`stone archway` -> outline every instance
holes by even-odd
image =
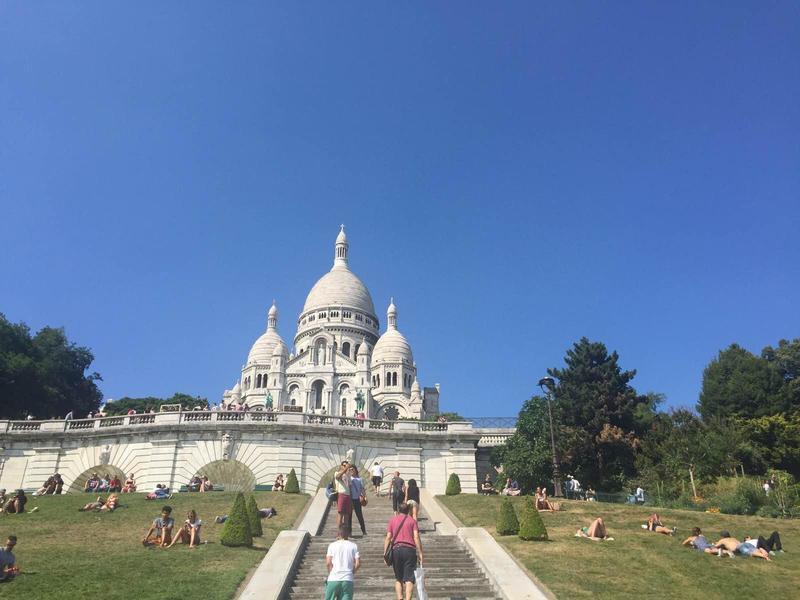
[[[101,477],[116,475],[123,483],[127,478],[127,474],[117,467],[109,464],[101,464],[86,470],[73,480],[71,484],[68,487],[68,493],[83,492],[84,488],[86,482],[93,473],[97,473]]]
[[[320,380],[316,380],[312,385],[312,396],[311,400],[312,404],[312,409],[320,409],[325,407],[324,394],[324,389],[325,385],[324,381]]]
[[[241,462],[234,460],[219,460],[209,463],[197,470],[197,475],[202,476],[207,476],[214,486],[223,486],[226,491],[250,491],[255,490],[256,478],[251,469]]]

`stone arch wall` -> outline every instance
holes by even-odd
[[[85,483],[93,473],[97,473],[102,479],[106,475],[116,475],[123,484],[128,475],[119,468],[113,465],[105,464],[100,464],[85,470],[70,482],[67,492],[72,493],[83,492]]]
[[[207,476],[214,486],[224,486],[226,491],[251,491],[255,488],[256,482],[256,477],[252,470],[242,462],[235,460],[218,460],[206,464],[199,468],[196,474],[202,476]]]

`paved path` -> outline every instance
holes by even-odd
[[[436,532],[423,507],[419,523],[425,561],[426,587],[430,599],[475,600],[495,600],[499,597],[472,557],[468,553],[460,539],[452,535],[442,535]],[[362,562],[361,568],[355,576],[355,598],[361,600],[394,599],[394,577],[392,569],[383,563],[383,544],[387,523],[393,514],[390,499],[370,494],[368,506],[363,508],[368,536],[361,537],[357,520],[353,517],[354,536],[350,539],[358,544]],[[327,575],[325,556],[329,544],[336,539],[336,516],[335,507],[331,507],[320,535],[312,539],[306,550],[292,584],[289,597],[293,600],[318,600],[324,597],[324,582]]]

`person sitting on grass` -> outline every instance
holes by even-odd
[[[207,476],[203,476],[201,481],[200,488],[200,492],[208,492],[213,491],[213,487],[214,487],[212,483]]]
[[[677,531],[677,527],[669,528],[663,525],[660,516],[656,513],[654,513],[648,517],[646,525],[642,525],[642,528],[654,532],[672,536]]]
[[[197,475],[194,475],[190,480],[187,486],[188,492],[196,492],[200,491],[201,486],[202,482],[201,478]]]
[[[597,541],[599,540],[612,541],[615,539],[610,536],[602,518],[598,517],[587,527],[583,527],[576,532],[575,537],[583,537]]]
[[[132,493],[136,491],[136,483],[134,477],[134,473],[130,473],[122,489],[122,493]]]
[[[276,509],[269,507],[271,508],[263,508],[259,509],[259,514],[260,518],[264,519],[268,519],[278,515]],[[215,523],[220,524],[226,523],[224,522],[228,520],[229,516],[230,515],[219,515],[215,517]]]
[[[282,474],[278,474],[273,485],[273,491],[284,491],[285,487],[284,479]]]
[[[116,474],[113,474],[109,480],[109,492],[120,492],[122,488],[122,484],[119,478]]]
[[[112,492],[107,498],[104,503],[99,510],[103,510],[105,511],[112,512],[116,509],[118,502],[118,496]]]
[[[519,496],[521,492],[519,486],[518,482],[510,477],[507,477],[506,483],[502,493],[508,496]]]
[[[557,509],[556,505],[549,500],[546,487],[537,487],[534,496],[534,503],[538,511],[539,510],[547,510],[554,513]]]
[[[33,496],[39,496],[48,494],[52,494],[55,492],[56,482],[54,476],[50,476],[44,483],[37,491],[33,493]]]
[[[168,488],[162,484],[157,484],[153,491],[145,496],[145,500],[159,500],[172,498]]]
[[[27,502],[27,497],[22,489],[18,489],[13,497],[6,501],[4,508],[4,512],[11,514],[20,514],[25,512],[25,505]]]
[[[190,510],[184,523],[177,533],[168,547],[170,548],[179,540],[184,544],[188,544],[190,549],[193,549],[200,544],[200,530],[202,522],[198,517],[195,510]]]
[[[493,482],[492,482],[490,474],[487,473],[485,477],[484,481],[481,485],[481,491],[480,489],[481,494],[486,495],[494,495],[498,493],[494,486]]]
[[[765,549],[770,555],[774,555],[776,552],[783,553],[782,545],[779,533],[777,531],[773,531],[769,538],[764,538],[763,536],[759,536],[755,541],[757,547]],[[749,542],[753,539],[749,535],[744,537],[745,542]]]
[[[172,540],[172,533],[174,526],[174,519],[170,516],[172,511],[171,506],[164,506],[161,511],[161,515],[154,520],[142,542],[144,546],[155,545],[165,548],[169,545]]]
[[[0,582],[9,581],[17,575],[19,571],[16,565],[16,561],[13,550],[17,543],[17,537],[14,535],[9,535],[3,548],[0,548]]]
[[[109,492],[109,482],[110,478],[109,474],[105,474],[105,476],[100,479],[98,484],[96,490],[100,492]]]
[[[81,512],[96,511],[101,509],[105,503],[101,496],[98,496],[96,501],[85,504],[83,507],[78,509]]]
[[[100,483],[100,480],[97,473],[93,473],[86,481],[84,487],[84,492],[91,493],[98,491],[98,487]]]
[[[1,514],[4,510],[7,499],[6,490],[5,488],[0,488],[0,512]]]

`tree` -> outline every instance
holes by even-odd
[[[263,535],[263,531],[261,523],[261,519],[258,506],[254,494],[250,494],[247,503],[246,511],[249,519],[250,529],[253,537],[259,537]]]
[[[519,522],[509,497],[505,497],[501,503],[496,524],[496,530],[499,535],[513,535],[519,533]]]
[[[546,541],[548,537],[546,528],[539,512],[535,506],[532,498],[530,496],[525,498],[525,504],[521,521],[520,522],[518,535],[520,539],[531,541]]]
[[[209,408],[208,399],[197,396],[193,396],[183,393],[178,392],[167,398],[160,398],[151,396],[138,398],[124,397],[106,404],[105,411],[109,416],[127,414],[129,410],[133,409],[138,413],[145,413],[151,410],[159,411],[161,405],[180,404],[183,410],[191,410],[197,406]]]
[[[638,406],[652,404],[652,398],[638,395],[630,383],[636,374],[635,370],[623,371],[618,363],[619,355],[615,352],[609,354],[604,344],[590,341],[584,337],[572,346],[565,358],[566,367],[562,369],[548,369],[549,374],[559,380],[555,390],[554,420],[560,424],[557,443],[562,448],[562,462],[567,470],[575,471],[590,484],[607,489],[619,489],[628,478],[634,475],[635,453],[640,443],[636,427],[640,424],[641,416]]]
[[[733,344],[726,349],[719,352],[718,357],[707,366],[704,372],[701,392],[698,405],[699,412],[705,420],[714,416],[752,418],[780,413],[789,409],[789,397],[783,388],[785,381],[780,370],[780,361],[758,357],[736,344]]]
[[[98,373],[86,374],[95,358],[90,350],[70,342],[62,328],[45,327],[32,336],[28,327],[24,323],[12,324],[0,313],[0,418],[18,419],[30,414],[40,418],[51,418],[64,415],[71,410],[77,415],[85,414],[98,408],[102,395],[95,382],[103,380]]]
[[[461,489],[460,480],[459,476],[455,473],[451,473],[449,477],[448,482],[446,488],[446,495],[457,495],[461,493]]]
[[[233,547],[252,546],[252,533],[250,527],[250,522],[246,510],[246,505],[243,493],[239,492],[236,496],[234,503],[229,516],[224,525],[223,530],[220,536],[220,544]]]
[[[519,414],[516,432],[503,446],[498,446],[492,455],[493,463],[497,466],[502,465],[504,473],[518,481],[523,490],[529,490],[552,479],[552,457],[546,400],[535,396],[525,402]]]
[[[285,493],[296,494],[300,492],[299,485],[296,474],[294,468],[292,468],[287,476],[285,487]]]

